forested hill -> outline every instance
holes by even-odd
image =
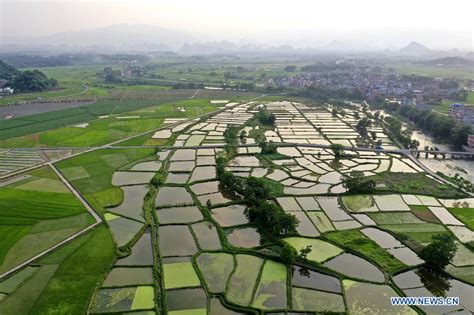
[[[9,81],[13,79],[15,77],[20,75],[21,73],[20,71],[6,63],[0,60],[0,79],[3,79]]]
[[[48,90],[57,87],[58,83],[55,79],[50,79],[42,72],[38,70],[32,70],[20,71],[4,62],[0,60],[0,80],[7,80],[8,82],[7,86],[12,87],[15,91],[15,93],[20,92],[38,92]]]

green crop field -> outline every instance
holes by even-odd
[[[5,225],[1,224],[0,227],[0,256],[0,262],[4,261],[5,257],[12,247],[22,238],[27,235],[31,227],[30,226],[14,225]]]
[[[420,173],[404,173],[388,172],[383,174],[379,174],[369,177],[377,183],[384,183],[385,187],[379,189],[381,193],[392,192],[398,192],[402,193],[428,195],[449,198],[453,198],[458,195],[458,191],[449,185],[440,183]]]
[[[380,247],[374,242],[366,237],[360,232],[356,230],[349,230],[347,231],[330,232],[325,236],[332,241],[344,247],[348,248],[369,258],[378,264],[382,269],[388,273],[393,273],[405,267],[405,265],[386,251]]]
[[[0,230],[2,230],[2,244],[0,248],[0,272],[3,272],[57,243],[74,233],[90,225],[93,221],[92,217],[87,213],[85,208],[81,203],[56,176],[51,169],[45,167],[28,173],[29,177],[25,179],[0,188],[0,206],[2,210],[0,214]]]
[[[106,273],[115,259],[115,251],[113,241],[106,227],[102,225],[91,232],[75,240],[39,262],[41,268],[31,277],[26,279],[23,285],[4,303],[0,304],[0,313],[9,314],[16,312],[35,314],[49,313],[52,308],[57,312],[64,314],[74,314],[85,313],[96,284]]]
[[[115,250],[112,238],[103,224],[92,232],[76,240],[55,253],[56,259],[49,259],[48,264],[57,264],[58,268],[52,277],[50,281],[34,304],[34,314],[39,314],[46,313],[53,307],[57,312],[65,314],[72,314],[85,313],[87,309],[90,298],[96,286],[96,283],[102,279],[111,266],[115,258]]]
[[[127,94],[135,92],[154,92],[162,90],[169,90],[174,83],[192,83],[207,84],[213,86],[224,84],[251,83],[255,81],[264,82],[267,77],[289,75],[283,70],[286,64],[280,61],[272,62],[255,62],[240,63],[227,62],[223,67],[217,64],[187,63],[179,63],[165,64],[148,73],[148,77],[142,78],[143,84],[129,84],[126,78],[124,83],[105,83],[102,74],[103,68],[109,66],[114,70],[121,70],[125,67],[120,64],[98,65],[81,65],[38,68],[49,77],[56,79],[60,83],[57,90],[34,93],[22,93],[11,96],[0,98],[0,105],[8,104],[23,101],[34,101],[38,99],[46,100],[57,99],[103,97]],[[233,73],[231,77],[226,77],[226,73]],[[294,63],[298,66],[306,65],[301,63]],[[31,70],[34,68],[26,68],[20,70]],[[159,77],[154,79],[151,75]],[[299,73],[297,71],[291,74]]]
[[[398,72],[405,74],[413,74],[430,76],[439,77],[455,77],[469,79],[473,79],[474,77],[473,71],[466,67],[449,67],[431,66],[427,66],[419,65],[408,63],[400,63],[396,64],[387,64],[386,67],[395,69]]]
[[[448,210],[452,213],[461,221],[468,227],[472,230],[474,230],[474,209],[472,208],[451,208]]]
[[[93,86],[101,82],[97,76],[97,72],[104,68],[99,66],[82,66],[66,67],[59,67],[41,68],[39,69],[49,77],[54,78],[59,81],[59,89],[54,91],[41,92],[35,93],[25,93],[7,97],[0,99],[0,106],[4,104],[20,101],[31,101],[39,98],[47,100],[51,99],[75,97],[95,97],[106,96],[110,93],[103,87]],[[30,69],[20,69],[23,70],[32,70]]]
[[[151,149],[136,149],[132,150],[120,149],[103,149],[84,154],[70,159],[59,162],[57,166],[64,175],[74,186],[78,190],[83,193],[85,198],[95,206],[97,206],[96,210],[103,210],[104,207],[108,207],[120,204],[123,198],[123,194],[120,188],[112,185],[112,178],[114,171],[131,163],[143,159],[150,158],[154,151]]]
[[[8,121],[8,125],[0,127],[0,139],[10,139],[0,142],[0,147],[23,147],[46,146],[50,147],[61,146],[99,146],[141,133],[156,129],[162,126],[164,118],[192,118],[217,109],[208,100],[196,99],[167,103],[156,106],[160,101],[151,100],[135,101],[101,101],[92,105],[18,118]],[[63,126],[81,123],[88,122],[86,127]]]
[[[469,92],[467,100],[465,101],[445,100],[447,99],[442,100],[442,101],[441,105],[435,107],[436,111],[447,114],[449,110],[449,105],[453,104],[454,103],[462,103],[466,105],[469,105],[474,106],[474,92]]]

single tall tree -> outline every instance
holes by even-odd
[[[440,234],[432,236],[432,242],[428,245],[424,247],[418,255],[422,259],[430,266],[436,269],[441,270],[445,268],[451,262],[455,255],[457,248],[454,238],[450,235],[446,234]]]
[[[330,147],[334,154],[336,159],[341,157],[344,153],[344,146],[341,144],[334,143],[330,145]]]

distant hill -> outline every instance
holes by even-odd
[[[195,43],[189,44],[191,43],[186,43],[182,46],[178,52],[183,55],[211,54],[217,54],[221,53],[232,52],[238,50],[238,46],[236,44],[226,41],[221,41],[217,42]]]
[[[457,57],[443,57],[445,58],[440,58],[419,62],[425,65],[438,66],[474,66],[474,60],[470,60],[465,58]]]
[[[99,50],[122,51],[162,51],[179,49],[184,43],[194,40],[192,36],[184,32],[176,30],[147,25],[135,25],[119,24],[97,29],[69,32],[64,32],[49,36],[37,38],[2,38],[2,45],[9,46],[44,46],[59,47],[63,50]]]
[[[413,41],[406,46],[400,49],[399,52],[404,55],[424,55],[432,53],[432,51],[423,45],[417,42]]]
[[[42,72],[38,70],[34,70],[20,71],[4,62],[0,60],[0,79],[8,81],[8,86],[14,88],[15,92],[38,92],[55,88],[57,87],[58,83],[55,79],[50,79]]]
[[[467,53],[465,56],[465,58],[472,59],[474,59],[474,52],[469,52],[471,53]]]
[[[351,47],[346,43],[340,41],[334,40],[333,40],[323,47],[323,49],[331,51],[340,51],[349,50]]]
[[[335,40],[330,41],[327,45],[321,47],[320,49],[325,51],[336,52],[345,52],[364,51],[368,51],[374,49],[369,46],[365,44],[361,43],[351,42],[346,42]]]

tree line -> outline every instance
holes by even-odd
[[[225,190],[231,192],[241,195],[245,201],[249,206],[245,211],[246,216],[250,222],[255,224],[260,233],[267,236],[269,238],[280,237],[289,233],[294,232],[299,222],[297,218],[293,215],[286,213],[274,203],[268,201],[271,197],[271,190],[265,179],[252,177],[239,177],[230,172],[225,170],[225,166],[227,162],[223,156],[216,159],[216,174],[220,182],[221,187]]]
[[[0,79],[8,81],[7,85],[15,90],[15,92],[39,92],[52,89],[58,87],[58,82],[54,79],[50,79],[42,72],[38,70],[32,70],[20,71],[14,67],[9,65],[2,61],[0,61]]]
[[[290,93],[291,97],[292,96],[304,97],[319,101],[327,102],[333,99],[346,99],[358,101],[364,101],[365,97],[364,91],[358,88],[354,88],[350,89],[347,88],[331,89],[318,86],[311,86],[301,90]]]
[[[441,142],[448,143],[455,149],[461,149],[463,145],[467,144],[468,135],[473,132],[472,127],[462,124],[458,124],[451,118],[445,115],[426,109],[419,109],[410,105],[402,105],[392,102],[385,102],[381,107],[389,112],[394,113],[406,118],[413,123],[420,129],[427,132]],[[409,147],[410,141],[409,132],[402,130],[402,122],[395,117],[391,116],[384,118],[391,132],[401,141],[404,146]],[[376,119],[379,117],[374,115]]]

